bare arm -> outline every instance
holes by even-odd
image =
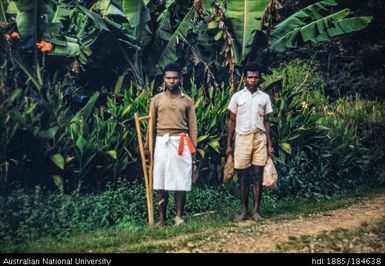
[[[226,154],[227,158],[231,153],[232,155],[232,148],[231,146],[235,131],[236,119],[236,114],[230,111],[228,112],[227,129],[227,134],[228,132],[227,141]]]
[[[194,146],[197,150],[197,137],[198,133],[197,126],[197,120],[196,115],[195,108],[193,103],[191,103],[190,107],[188,110],[188,121],[189,135]],[[192,153],[193,164],[197,163],[196,162],[196,153],[194,153],[193,155]]]
[[[267,142],[267,146],[268,154],[269,156],[273,156],[274,151],[273,148],[271,136],[270,124],[269,119],[269,114],[268,114],[264,116],[264,125],[266,130]]]
[[[188,110],[188,123],[189,135],[195,148],[197,147],[197,137],[198,133],[197,126],[197,121],[195,109],[193,103],[191,103],[191,105],[189,109]]]

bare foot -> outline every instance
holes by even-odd
[[[152,226],[155,228],[160,228],[165,226],[165,222],[163,221],[164,222],[160,221]]]
[[[185,221],[180,217],[176,216],[174,220],[175,222],[175,226],[178,226],[186,224],[185,223]]]
[[[258,222],[264,219],[259,213],[255,213],[252,215],[252,219],[257,222]]]
[[[248,219],[248,214],[246,213],[242,213],[237,217],[236,218],[236,222],[239,222],[244,221]]]

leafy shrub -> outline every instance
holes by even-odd
[[[279,187],[277,192],[280,197],[285,197],[291,195],[301,195],[307,197],[323,198],[336,193],[344,193],[347,189],[352,188],[365,180],[373,179],[373,171],[374,161],[368,150],[364,145],[366,139],[365,135],[370,135],[371,129],[376,129],[381,123],[384,116],[378,110],[378,103],[367,101],[356,103],[357,108],[353,108],[353,104],[345,101],[330,104],[323,93],[323,83],[317,65],[311,62],[295,60],[290,64],[275,71],[267,79],[267,83],[279,79],[283,79],[283,85],[282,90],[273,95],[274,112],[271,119],[273,143],[278,146],[275,160],[280,176]],[[372,115],[365,115],[368,111]],[[372,135],[367,139],[373,139]]]
[[[64,237],[76,231],[91,231],[97,228],[109,227],[114,226],[124,220],[133,223],[144,223],[146,220],[146,204],[144,188],[142,184],[135,183],[130,185],[119,181],[117,185],[109,186],[105,192],[97,194],[81,195],[77,193],[70,195],[61,195],[57,193],[44,193],[38,186],[32,193],[22,189],[16,190],[12,192],[7,196],[1,198],[0,202],[2,219],[0,225],[1,232],[0,235],[1,242],[9,241],[17,239],[33,239],[38,237],[51,235],[59,237]]]
[[[210,211],[226,212],[227,209],[239,208],[240,204],[238,198],[235,198],[233,194],[228,188],[228,186],[220,185],[216,187],[199,187],[195,188],[187,195],[186,206],[186,212],[192,214]]]
[[[147,211],[144,185],[137,183],[129,184],[120,180],[116,184],[107,186],[106,191],[96,194],[81,195],[77,192],[70,195],[62,195],[58,193],[46,193],[39,187],[29,192],[23,189],[14,190],[9,195],[0,198],[0,214],[2,218],[0,222],[0,244],[12,243],[12,241],[37,239],[42,236],[52,236],[63,238],[78,231],[89,232],[98,228],[117,227],[131,228],[147,226]],[[186,215],[192,215],[197,213],[209,211],[230,212],[235,208],[239,208],[239,200],[234,200],[234,197],[224,185],[216,188],[195,188],[187,194],[186,207]],[[169,212],[175,211],[175,205],[170,197]],[[156,218],[157,214],[156,204],[154,204]]]

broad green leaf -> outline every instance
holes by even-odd
[[[110,31],[104,22],[103,18],[98,14],[89,10],[86,8],[80,5],[77,6],[85,13],[83,14],[85,14],[93,21],[95,26],[98,26],[96,27],[102,30],[109,31]]]
[[[116,150],[109,150],[108,152],[107,150],[107,154],[109,154],[112,158],[116,160],[117,158],[117,154]]]
[[[213,148],[216,152],[220,153],[220,149],[219,151],[220,145],[218,140],[212,140],[208,142],[208,145]]]
[[[122,11],[116,2],[116,5],[113,1],[109,0],[100,0],[96,3],[95,3],[94,7],[97,11],[98,9],[104,18],[105,17],[111,15],[125,17],[124,13]]]
[[[205,150],[203,149],[197,149],[198,152],[203,159],[205,156]]]
[[[229,22],[231,30],[234,35],[235,41],[235,51],[237,52],[236,59],[237,63],[240,63],[250,51],[250,47],[254,39],[255,31],[262,31],[262,20],[261,20],[270,1],[271,0],[227,0],[227,7],[225,13],[225,17]]]
[[[58,189],[61,194],[65,193],[64,192],[64,183],[62,177],[58,175],[54,175],[52,176],[54,183]]]
[[[54,21],[59,21],[64,18],[69,17],[73,14],[74,10],[69,9],[61,5],[58,5],[53,20]]]
[[[124,79],[128,73],[126,72],[122,73],[124,74],[119,75],[115,84],[114,92],[116,95],[120,93],[123,83]]]
[[[284,143],[280,144],[281,147],[286,153],[291,154],[292,150],[292,149],[289,143]]]
[[[24,72],[29,78],[38,90],[41,91],[42,86],[38,80],[31,72],[27,66],[23,61],[16,56],[13,56],[13,59],[16,63]]]
[[[6,13],[9,14],[16,15],[18,11],[17,7],[16,6],[15,1],[10,1],[7,8]],[[3,0],[2,2],[4,2]]]
[[[79,55],[80,53],[80,47],[78,43],[75,41],[74,43],[71,39],[73,38],[67,38],[66,37],[67,41],[60,41],[51,39],[50,41],[54,44],[55,44],[54,48],[52,52],[50,52],[50,55],[59,55],[69,57],[74,57]]]
[[[156,38],[159,38],[164,40],[168,40],[171,38],[172,34],[171,17],[172,11],[170,10],[171,6],[174,6],[175,0],[167,0],[166,5],[166,7],[162,12],[157,18],[158,25],[156,33]]]
[[[49,136],[49,139],[53,139],[55,136],[59,128],[58,126],[55,126],[51,128],[47,131],[48,138]]]
[[[122,0],[122,10],[126,16],[132,28],[136,27],[141,24],[147,23],[149,20],[149,16],[148,11],[144,4],[142,0]]]
[[[197,140],[198,143],[202,141],[203,141],[209,137],[209,135],[202,135],[204,136],[199,136]]]
[[[96,102],[99,96],[99,94],[97,91],[88,101],[84,107],[80,110],[78,112],[71,120],[71,123],[74,122],[80,121],[82,116],[85,119],[87,119],[91,113]]]
[[[53,21],[55,16],[54,9],[54,3],[51,1],[25,0],[20,0],[15,2],[18,11],[16,18],[16,22],[18,30],[22,38],[24,46],[29,47],[33,46],[35,42],[37,42],[36,36],[44,35],[46,33],[52,34],[56,34],[60,32],[61,23],[57,21]]]
[[[108,7],[108,8],[104,14],[106,16],[110,15],[119,16],[123,16],[121,17],[125,16],[123,12],[115,6],[112,4],[111,3]]]
[[[6,22],[7,20],[5,11],[3,3],[3,1],[0,1],[0,22]]]
[[[279,24],[271,33],[272,42],[272,46],[271,48],[273,52],[283,52],[289,49],[293,49],[310,42],[315,43],[329,40],[333,37],[351,32],[360,30],[366,27],[371,21],[372,17],[360,17],[346,18],[349,14],[349,9],[344,9],[328,16],[319,18],[321,14],[316,15],[298,12],[289,18],[289,22],[286,20]],[[314,21],[313,17],[317,17],[317,20]],[[330,3],[331,5],[333,1],[325,1]]]
[[[6,99],[7,102],[12,103],[17,99],[21,97],[19,96],[22,96],[23,92],[21,89],[18,89],[14,90],[12,93],[11,91],[10,97],[9,95]]]
[[[188,32],[194,28],[194,17],[195,11],[194,7],[192,7],[174,32],[168,42],[166,46],[162,51],[159,58],[157,66],[157,70],[156,74],[161,74],[166,65],[170,63],[176,62],[178,58],[176,51],[176,46],[179,42],[183,42],[187,43],[186,39]]]
[[[56,166],[62,170],[64,169],[65,162],[64,157],[60,154],[57,154],[53,155],[49,158],[53,161]]]
[[[324,0],[326,1],[321,1],[314,4],[308,6],[295,13],[284,20],[274,27],[273,31],[271,33],[271,38],[272,42],[276,42],[276,41],[284,36],[288,33],[298,28],[306,25],[316,20],[322,19],[331,9],[332,7],[337,5],[336,0]]]
[[[75,143],[77,148],[80,150],[80,153],[83,153],[84,149],[84,148],[87,144],[88,142],[81,136],[79,136]]]

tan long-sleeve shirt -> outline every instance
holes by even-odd
[[[194,146],[197,147],[197,120],[194,105],[192,99],[188,96],[182,93],[179,97],[173,98],[169,97],[164,91],[154,96],[151,101],[150,108],[150,114],[153,118],[154,137],[157,136],[163,136],[164,134],[177,135],[186,132],[188,133]]]

